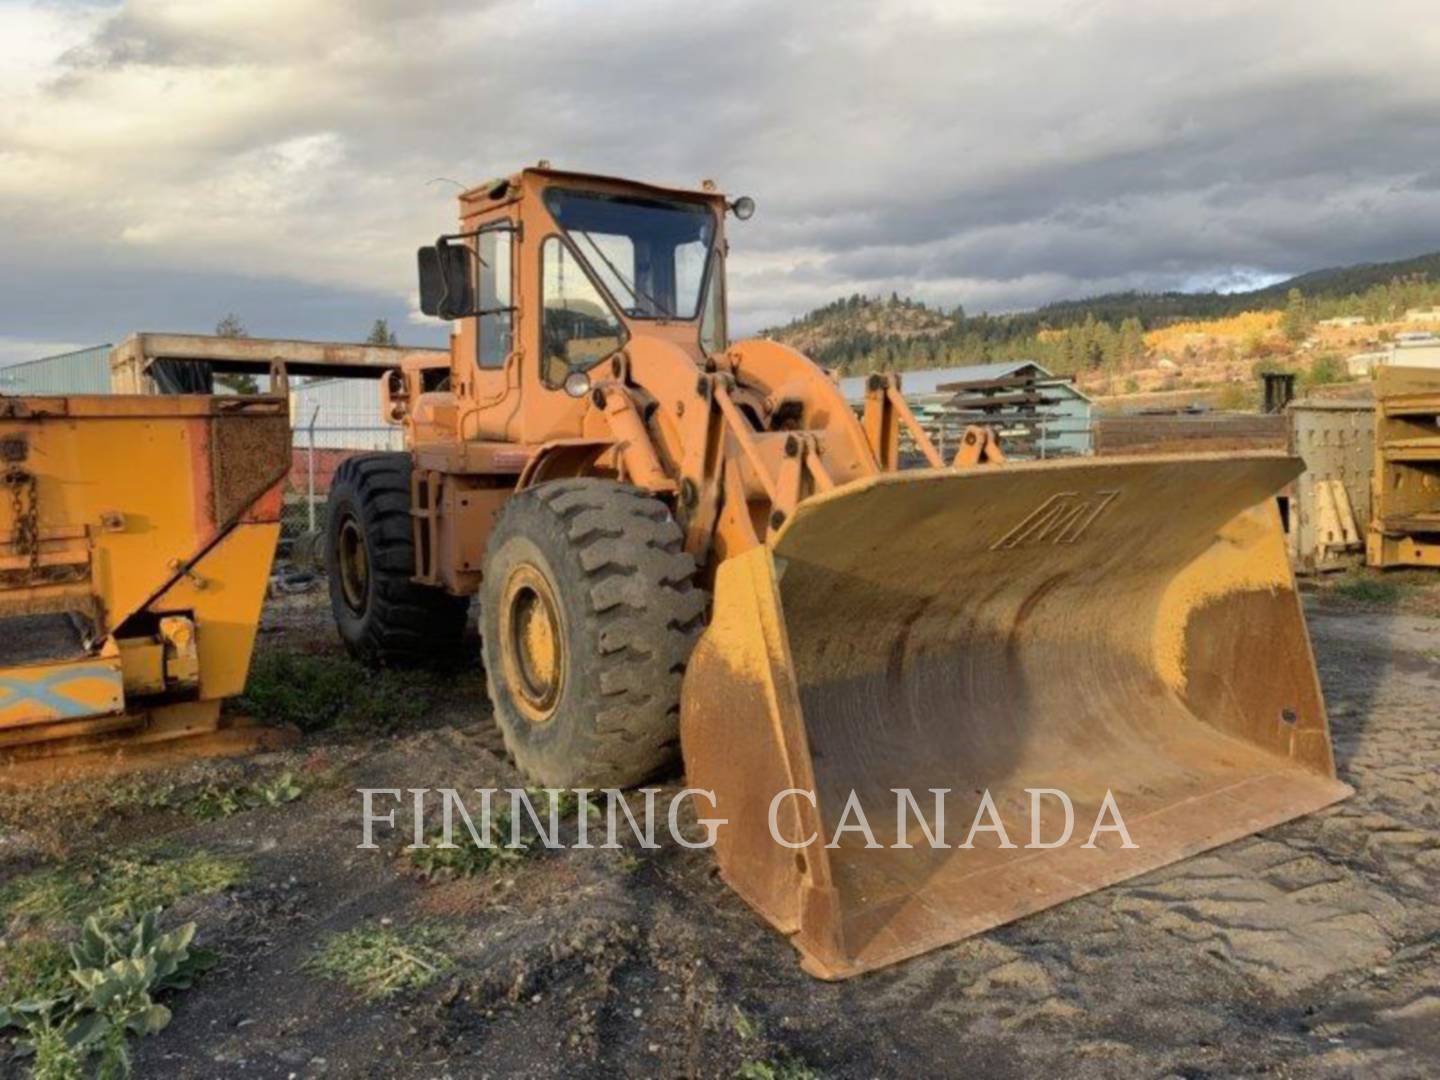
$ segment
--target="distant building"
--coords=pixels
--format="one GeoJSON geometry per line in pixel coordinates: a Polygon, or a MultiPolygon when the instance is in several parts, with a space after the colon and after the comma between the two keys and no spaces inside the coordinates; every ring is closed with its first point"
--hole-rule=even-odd
{"type": "Polygon", "coordinates": [[[1426,332],[1409,332],[1396,335],[1388,349],[1357,354],[1348,358],[1346,362],[1348,372],[1353,377],[1370,377],[1377,366],[1389,365],[1409,367],[1440,368],[1440,335],[1426,332]]]}
{"type": "Polygon", "coordinates": [[[1407,309],[1403,317],[1404,321],[1412,323],[1427,322],[1440,322],[1440,306],[1433,306],[1426,308],[1407,309]]]}
{"type": "Polygon", "coordinates": [[[1440,368],[1440,337],[1430,335],[1424,338],[1417,338],[1403,341],[1398,340],[1392,345],[1387,362],[1395,366],[1411,367],[1440,368]]]}
{"type": "Polygon", "coordinates": [[[0,394],[19,395],[107,394],[110,390],[109,345],[104,344],[0,368],[0,394]]]}
{"type": "Polygon", "coordinates": [[[1340,328],[1354,328],[1366,325],[1367,320],[1362,316],[1355,315],[1351,316],[1339,316],[1320,320],[1316,325],[1321,327],[1340,328]]]}
{"type": "MultiPolygon", "coordinates": [[[[1034,456],[1049,457],[1091,453],[1090,429],[1091,401],[1071,380],[1056,376],[1034,361],[1012,361],[997,363],[901,372],[901,386],[905,398],[944,456],[952,456],[961,430],[945,407],[957,395],[952,391],[942,391],[938,387],[957,383],[973,383],[1030,376],[1035,377],[1035,388],[1055,403],[1045,407],[1041,429],[1032,440],[1034,456]]],[[[863,405],[867,375],[844,377],[840,383],[842,393],[850,404],[857,409],[863,405]]],[[[1016,448],[1006,445],[1007,455],[1016,448]]],[[[1001,426],[1002,441],[1007,430],[1001,426]]]]}
{"type": "Polygon", "coordinates": [[[1353,378],[1365,378],[1370,376],[1375,365],[1385,363],[1389,356],[1389,351],[1373,351],[1354,354],[1345,360],[1348,374],[1353,378]]]}
{"type": "Polygon", "coordinates": [[[404,448],[403,428],[383,422],[378,379],[315,379],[292,387],[290,394],[291,423],[297,448],[308,447],[312,422],[316,448],[339,448],[351,450],[399,450],[404,448]]]}

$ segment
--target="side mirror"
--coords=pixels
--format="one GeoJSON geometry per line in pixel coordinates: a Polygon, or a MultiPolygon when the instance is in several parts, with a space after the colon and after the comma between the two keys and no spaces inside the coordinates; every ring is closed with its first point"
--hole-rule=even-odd
{"type": "Polygon", "coordinates": [[[453,246],[442,241],[433,246],[420,247],[417,253],[420,305],[422,313],[449,320],[472,313],[474,305],[469,269],[470,252],[463,246],[453,246]]]}

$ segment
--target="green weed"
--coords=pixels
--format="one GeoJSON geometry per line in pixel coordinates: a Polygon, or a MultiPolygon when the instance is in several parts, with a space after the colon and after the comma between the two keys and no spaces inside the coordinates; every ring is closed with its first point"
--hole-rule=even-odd
{"type": "Polygon", "coordinates": [[[1402,599],[1406,590],[1405,583],[1363,573],[1353,573],[1337,579],[1331,587],[1331,593],[1337,598],[1357,604],[1381,607],[1394,605],[1402,599]]]}
{"type": "Polygon", "coordinates": [[[41,938],[28,938],[0,945],[0,1005],[30,998],[45,999],[56,997],[69,988],[70,957],[66,948],[57,942],[41,938]]]}
{"type": "Polygon", "coordinates": [[[0,825],[25,833],[51,858],[61,858],[78,842],[93,842],[116,822],[148,812],[175,808],[177,787],[171,782],[133,780],[126,782],[73,782],[0,791],[0,825]]]}
{"type": "Polygon", "coordinates": [[[255,656],[245,691],[234,703],[235,708],[267,723],[292,725],[307,733],[326,729],[393,733],[430,715],[442,682],[434,673],[374,671],[349,658],[335,655],[312,655],[289,652],[264,652],[255,656]]]}
{"type": "MultiPolygon", "coordinates": [[[[454,821],[450,847],[442,847],[444,828],[436,827],[426,836],[426,846],[407,851],[411,864],[428,880],[475,877],[488,872],[497,866],[515,863],[544,848],[531,818],[521,810],[519,831],[515,831],[509,799],[496,801],[492,808],[489,833],[481,838],[489,843],[477,844],[462,821],[454,821]]],[[[553,803],[558,819],[563,822],[574,816],[580,804],[573,792],[561,790],[553,793],[544,789],[527,789],[531,802],[542,821],[548,823],[553,803]]],[[[595,803],[586,801],[587,817],[597,816],[599,811],[595,803]]],[[[477,831],[483,828],[477,815],[474,823],[477,831]]]]}
{"type": "Polygon", "coordinates": [[[736,1075],[738,1080],[820,1080],[821,1074],[801,1062],[791,1059],[748,1061],[742,1064],[736,1075]]]}
{"type": "Polygon", "coordinates": [[[107,854],[37,871],[10,883],[0,894],[0,909],[7,918],[27,917],[46,922],[77,921],[89,913],[104,919],[120,919],[157,907],[166,907],[184,896],[216,893],[236,884],[246,876],[242,862],[201,851],[176,857],[158,852],[107,854]]]}
{"type": "Polygon", "coordinates": [[[48,953],[38,981],[0,1002],[0,1029],[18,1029],[17,1046],[21,1053],[33,1055],[33,1078],[80,1078],[92,1059],[96,1059],[95,1077],[127,1077],[132,1073],[129,1038],[157,1033],[169,1024],[171,1011],[155,999],[158,994],[188,988],[199,974],[213,966],[216,958],[205,950],[193,949],[194,922],[164,934],[158,929],[159,909],[150,911],[130,925],[107,923],[93,916],[85,920],[80,940],[70,947],[64,982],[57,984],[55,967],[48,953]]]}
{"type": "Polygon", "coordinates": [[[305,964],[307,970],[342,983],[368,1001],[375,1001],[403,991],[418,990],[430,984],[453,967],[453,959],[438,947],[439,935],[433,928],[417,927],[404,930],[381,926],[357,928],[328,937],[305,964]]]}
{"type": "Polygon", "coordinates": [[[223,785],[209,784],[200,791],[188,807],[191,813],[201,820],[217,820],[244,811],[262,807],[283,805],[298,800],[304,793],[304,788],[295,778],[293,773],[287,771],[269,780],[254,783],[223,785]]]}

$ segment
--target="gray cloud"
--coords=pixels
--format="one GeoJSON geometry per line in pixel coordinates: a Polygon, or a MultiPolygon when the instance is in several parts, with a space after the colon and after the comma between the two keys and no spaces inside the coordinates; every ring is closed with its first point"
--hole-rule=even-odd
{"type": "Polygon", "coordinates": [[[1440,24],[1421,0],[1376,4],[1220,1],[1194,11],[1108,0],[767,3],[553,2],[218,0],[199,6],[137,0],[106,8],[0,3],[0,123],[0,227],[7,239],[0,280],[0,333],[27,340],[112,338],[135,326],[205,326],[232,308],[271,332],[344,336],[376,314],[399,318],[409,306],[414,245],[450,225],[453,191],[431,177],[475,181],[535,160],[689,184],[707,175],[760,201],[760,215],[732,231],[735,323],[753,329],[848,292],[911,292],[935,303],[1001,310],[1114,288],[1167,288],[1409,255],[1440,247],[1440,24]],[[79,275],[88,297],[58,316],[44,296],[65,294],[79,275]]]}

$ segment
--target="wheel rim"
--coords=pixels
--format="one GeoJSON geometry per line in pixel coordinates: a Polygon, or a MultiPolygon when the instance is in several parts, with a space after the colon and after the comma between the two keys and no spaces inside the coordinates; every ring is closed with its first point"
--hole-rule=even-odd
{"type": "Polygon", "coordinates": [[[370,567],[363,529],[359,521],[352,515],[347,515],[340,525],[337,548],[338,565],[336,569],[346,604],[355,614],[363,614],[368,603],[370,576],[370,567]]]}
{"type": "Polygon", "coordinates": [[[516,569],[507,583],[502,610],[502,640],[507,680],[523,713],[532,723],[544,723],[553,715],[564,684],[566,669],[563,628],[559,607],[549,583],[536,567],[523,565],[516,569]]]}

